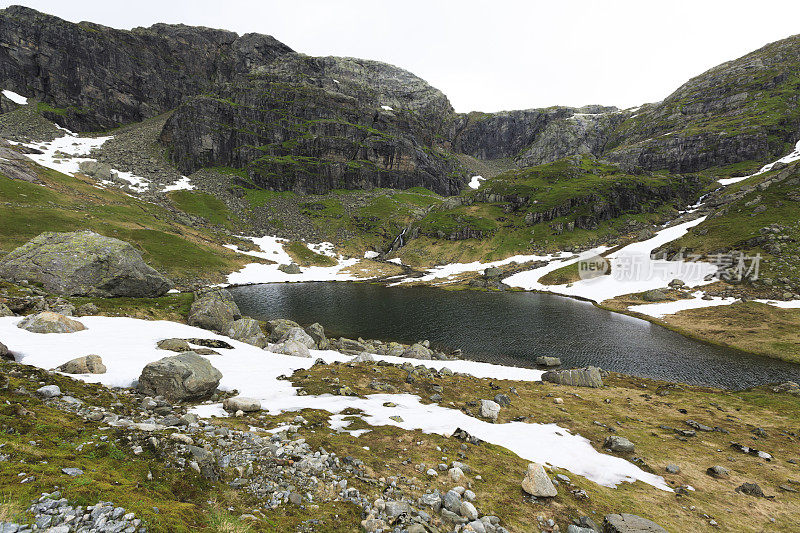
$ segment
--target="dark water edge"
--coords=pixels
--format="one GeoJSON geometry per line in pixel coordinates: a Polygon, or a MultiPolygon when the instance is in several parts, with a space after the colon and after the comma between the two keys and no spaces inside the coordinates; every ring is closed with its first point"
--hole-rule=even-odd
{"type": "Polygon", "coordinates": [[[688,338],[650,322],[599,308],[587,302],[554,295],[530,292],[493,293],[472,291],[449,291],[428,287],[392,287],[363,283],[310,282],[306,283],[280,283],[235,287],[230,289],[243,314],[262,320],[288,318],[306,326],[319,321],[330,336],[360,337],[411,343],[425,339],[446,352],[460,347],[466,358],[501,364],[532,367],[537,356],[558,356],[566,368],[592,365],[621,373],[670,381],[737,389],[790,380],[800,381],[800,365],[712,345],[688,338]]]}

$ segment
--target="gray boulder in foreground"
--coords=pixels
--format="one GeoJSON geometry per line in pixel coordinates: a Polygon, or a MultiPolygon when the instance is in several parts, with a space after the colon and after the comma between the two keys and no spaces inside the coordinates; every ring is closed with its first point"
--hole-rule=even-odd
{"type": "Polygon", "coordinates": [[[30,332],[46,334],[51,333],[72,333],[86,329],[82,323],[61,314],[48,311],[44,311],[34,315],[29,315],[17,324],[17,327],[30,332]]]}
{"type": "Polygon", "coordinates": [[[221,373],[207,359],[189,351],[174,356],[166,357],[145,366],[140,376],[137,388],[140,392],[149,396],[163,396],[169,401],[174,402],[188,400],[201,400],[210,397],[215,391],[222,377],[221,373]]]}
{"type": "Polygon", "coordinates": [[[189,325],[211,330],[221,334],[226,334],[230,327],[231,323],[242,318],[241,312],[230,293],[223,289],[208,292],[197,296],[190,309],[188,320],[189,325]]]}
{"type": "Polygon", "coordinates": [[[172,286],[171,282],[144,262],[140,253],[129,243],[88,231],[65,233],[45,232],[11,252],[0,261],[0,277],[14,282],[28,281],[41,284],[46,289],[54,293],[71,296],[114,297],[156,297],[165,294],[172,286]]]}
{"type": "Polygon", "coordinates": [[[667,533],[667,530],[654,522],[636,515],[623,513],[621,514],[611,514],[605,516],[604,525],[604,531],[608,533],[667,533]]]}
{"type": "Polygon", "coordinates": [[[585,368],[551,371],[546,372],[541,376],[541,380],[562,385],[599,388],[603,386],[602,379],[599,368],[591,366],[585,368]]]}

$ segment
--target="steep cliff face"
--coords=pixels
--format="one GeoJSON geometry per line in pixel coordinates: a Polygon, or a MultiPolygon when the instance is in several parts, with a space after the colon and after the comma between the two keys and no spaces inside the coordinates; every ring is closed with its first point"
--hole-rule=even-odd
{"type": "Polygon", "coordinates": [[[647,169],[665,169],[678,172],[694,171],[749,160],[767,161],[788,152],[790,145],[800,139],[800,36],[794,36],[768,45],[741,58],[720,65],[690,80],[660,103],[645,105],[615,130],[608,143],[606,157],[612,160],[638,165],[647,169]]]}
{"type": "Polygon", "coordinates": [[[269,36],[253,34],[242,36],[226,31],[176,25],[157,24],[151,27],[124,31],[85,22],[76,24],[20,6],[13,6],[0,11],[0,77],[3,87],[40,101],[40,109],[44,115],[62,126],[78,131],[101,130],[144,119],[174,108],[188,95],[197,94],[213,81],[233,79],[292,50],[269,36]]]}
{"type": "Polygon", "coordinates": [[[452,135],[455,115],[446,97],[422,80],[402,69],[374,61],[331,57],[318,58],[289,53],[270,64],[254,69],[249,80],[217,85],[212,92],[192,99],[179,107],[165,125],[161,139],[171,150],[171,156],[181,170],[189,172],[205,166],[228,166],[247,169],[252,185],[269,189],[321,193],[337,188],[407,187],[424,186],[442,194],[456,194],[464,185],[466,177],[459,169],[457,160],[449,154],[447,141],[452,135]]]}
{"type": "Polygon", "coordinates": [[[560,107],[503,112],[490,114],[475,112],[460,116],[457,122],[453,145],[456,151],[482,159],[513,158],[519,167],[548,163],[567,156],[588,154],[601,155],[612,130],[629,115],[614,108],[594,105],[580,108],[560,107]]]}

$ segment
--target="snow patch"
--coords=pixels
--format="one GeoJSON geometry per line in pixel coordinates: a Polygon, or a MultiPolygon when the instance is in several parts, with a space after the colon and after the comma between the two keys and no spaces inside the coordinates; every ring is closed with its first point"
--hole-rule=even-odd
{"type": "Polygon", "coordinates": [[[552,262],[544,267],[518,273],[503,280],[506,284],[528,290],[547,291],[564,295],[577,296],[599,302],[625,294],[636,293],[664,287],[673,279],[680,279],[690,286],[696,286],[710,283],[714,280],[705,281],[706,277],[716,272],[717,266],[708,263],[698,262],[670,261],[650,258],[651,251],[686,234],[688,230],[704,221],[705,217],[700,218],[661,230],[653,237],[647,240],[630,244],[606,256],[611,265],[611,273],[591,279],[583,279],[572,284],[560,285],[544,285],[538,281],[543,275],[564,266],[594,257],[607,250],[603,248],[596,248],[582,253],[573,259],[558,263],[552,262]]]}
{"type": "Polygon", "coordinates": [[[4,96],[13,102],[22,105],[26,105],[29,99],[19,94],[9,90],[3,90],[2,93],[4,96]]]}
{"type": "Polygon", "coordinates": [[[486,180],[482,176],[478,175],[472,177],[469,183],[469,187],[473,189],[478,189],[480,186],[481,181],[482,181],[486,180]]]}
{"type": "Polygon", "coordinates": [[[192,190],[196,188],[191,184],[190,178],[183,176],[173,183],[173,184],[165,186],[162,191],[167,192],[182,190],[192,190]]]}
{"type": "Polygon", "coordinates": [[[371,251],[365,251],[364,256],[365,259],[374,259],[380,256],[380,252],[373,251],[369,250],[371,251]]]}
{"type": "Polygon", "coordinates": [[[386,105],[382,105],[381,108],[384,110],[389,111],[393,111],[393,108],[390,106],[386,105]]]}
{"type": "MultiPolygon", "coordinates": [[[[328,362],[348,360],[352,357],[332,351],[312,351],[312,358],[298,358],[269,352],[192,326],[166,321],[146,321],[132,318],[91,316],[79,319],[88,329],[70,334],[36,334],[16,327],[20,317],[0,318],[0,337],[21,363],[48,369],[87,353],[96,353],[102,357],[108,371],[104,374],[74,376],[80,379],[109,386],[128,387],[137,379],[144,365],[172,354],[156,348],[157,341],[167,338],[211,338],[224,340],[232,345],[233,349],[221,349],[222,355],[210,354],[207,359],[224,375],[219,386],[223,390],[238,390],[240,394],[259,399],[273,413],[311,408],[325,410],[338,416],[346,408],[360,409],[364,420],[372,426],[391,425],[408,430],[420,429],[424,432],[449,435],[458,427],[488,442],[503,446],[525,459],[563,468],[606,486],[639,480],[666,491],[670,490],[662,477],[644,472],[624,459],[598,452],[588,440],[554,424],[531,424],[519,422],[492,424],[467,415],[459,411],[434,404],[422,404],[418,397],[410,394],[377,394],[362,398],[343,396],[298,396],[291,383],[277,377],[311,367],[318,356],[328,362]],[[397,407],[384,407],[385,402],[393,402],[397,407]],[[402,422],[389,418],[400,415],[402,422]]],[[[431,368],[447,366],[451,370],[485,378],[531,381],[540,379],[541,371],[469,361],[413,361],[431,368]]],[[[224,415],[219,404],[203,404],[192,410],[201,416],[224,415]]],[[[344,417],[336,416],[330,421],[335,429],[346,429],[344,417]]],[[[375,355],[376,359],[402,363],[409,359],[375,355]]]]}

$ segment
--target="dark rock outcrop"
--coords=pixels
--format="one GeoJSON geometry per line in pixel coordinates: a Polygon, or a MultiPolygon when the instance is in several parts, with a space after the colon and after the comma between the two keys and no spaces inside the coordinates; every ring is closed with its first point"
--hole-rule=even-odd
{"type": "Polygon", "coordinates": [[[324,193],[336,188],[360,188],[385,187],[402,189],[417,186],[427,187],[441,194],[457,194],[465,184],[466,174],[460,172],[457,160],[449,154],[445,141],[451,137],[455,115],[449,102],[443,94],[409,72],[380,62],[349,58],[304,56],[299,54],[287,54],[267,65],[257,68],[246,81],[218,84],[211,93],[191,99],[179,107],[166,123],[161,138],[179,169],[188,173],[205,166],[226,166],[246,169],[248,178],[240,183],[243,187],[316,193],[324,193]]]}
{"type": "Polygon", "coordinates": [[[180,25],[157,24],[148,28],[136,28],[130,31],[119,30],[88,22],[74,23],[21,6],[12,6],[0,11],[0,78],[5,88],[42,102],[42,114],[61,125],[76,131],[97,131],[145,119],[177,107],[186,96],[201,93],[210,83],[248,75],[252,69],[291,51],[289,47],[268,36],[255,34],[239,36],[233,32],[180,25]]]}
{"type": "Polygon", "coordinates": [[[172,286],[171,282],[145,263],[140,253],[127,242],[97,234],[91,231],[65,233],[45,232],[10,253],[0,261],[0,278],[16,282],[25,281],[41,283],[45,289],[58,294],[70,296],[114,297],[156,297],[165,294],[172,286]]]}

